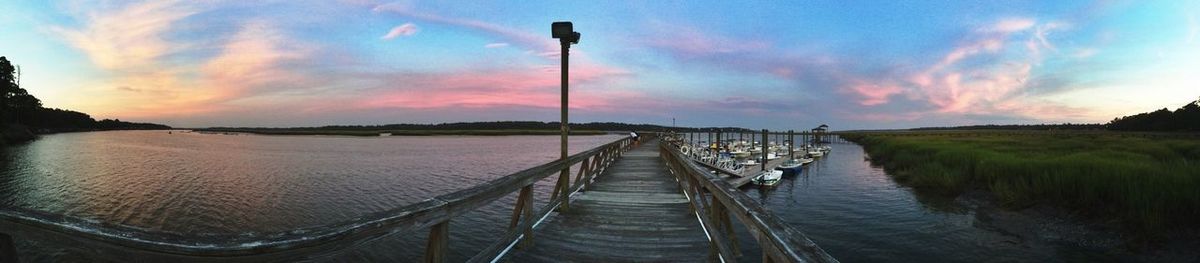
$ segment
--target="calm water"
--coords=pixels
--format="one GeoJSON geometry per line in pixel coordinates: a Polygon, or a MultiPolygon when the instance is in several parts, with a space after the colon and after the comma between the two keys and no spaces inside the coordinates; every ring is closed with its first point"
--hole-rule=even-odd
{"type": "MultiPolygon", "coordinates": [[[[898,185],[880,168],[871,166],[862,148],[856,144],[838,143],[832,145],[832,151],[806,168],[804,175],[787,177],[774,189],[745,188],[744,192],[763,203],[787,222],[796,226],[830,254],[844,262],[928,262],[935,259],[940,262],[1027,262],[1092,261],[1097,258],[1105,258],[1102,252],[1089,252],[1064,244],[1030,244],[1017,237],[986,229],[976,218],[974,211],[945,198],[914,195],[913,189],[898,185]]],[[[753,246],[742,251],[757,261],[758,250],[753,246]]],[[[748,233],[740,233],[742,243],[753,242],[748,233]]]]}
{"type": "MultiPolygon", "coordinates": [[[[0,207],[21,207],[122,224],[143,229],[192,235],[265,234],[328,224],[394,208],[467,187],[557,159],[559,143],[558,136],[469,136],[379,137],[226,135],[156,131],[115,131],[48,135],[28,144],[5,148],[0,173],[0,207]]],[[[452,247],[482,247],[490,233],[504,226],[514,198],[507,198],[452,223],[452,247]]],[[[364,248],[334,257],[385,260],[403,260],[419,254],[422,243],[399,237],[374,243],[387,249],[364,248]]],[[[573,136],[569,148],[573,154],[622,138],[615,136],[573,136]]],[[[30,249],[50,260],[64,254],[73,254],[72,248],[53,248],[67,251],[45,251],[54,244],[25,244],[21,254],[30,249]]],[[[544,201],[550,187],[545,180],[535,190],[544,201]]],[[[426,231],[409,235],[424,238],[426,231]]],[[[466,251],[452,256],[465,259],[466,251]]]]}
{"type": "MultiPolygon", "coordinates": [[[[224,135],[154,131],[117,131],[50,135],[28,144],[6,148],[0,169],[0,206],[29,208],[160,231],[197,235],[236,233],[254,235],[328,224],[416,202],[553,160],[557,157],[558,136],[473,137],[469,136],[394,137],[281,136],[224,135]]],[[[859,146],[835,143],[833,153],[811,165],[804,176],[789,177],[778,187],[768,190],[748,188],[744,191],[808,234],[829,253],[846,262],[903,261],[1041,261],[1062,257],[1055,248],[1029,248],[1002,234],[976,227],[974,216],[970,210],[937,205],[940,201],[919,199],[909,189],[897,185],[881,170],[870,166],[859,146]]],[[[510,196],[451,223],[452,261],[465,259],[506,226],[514,197],[510,196]]],[[[424,231],[387,238],[325,257],[329,260],[411,261],[421,254],[424,231]]],[[[17,244],[25,260],[44,260],[89,258],[86,250],[57,246],[52,241],[24,240],[17,244]]],[[[572,153],[614,141],[620,136],[580,136],[571,138],[572,153]]],[[[745,260],[758,259],[746,233],[741,234],[745,260]]],[[[546,179],[535,188],[540,200],[545,200],[550,182],[546,179]]]]}

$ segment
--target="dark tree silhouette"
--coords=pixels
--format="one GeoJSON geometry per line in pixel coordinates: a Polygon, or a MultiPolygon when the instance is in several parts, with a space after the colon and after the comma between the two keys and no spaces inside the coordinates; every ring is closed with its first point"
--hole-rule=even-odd
{"type": "Polygon", "coordinates": [[[103,120],[98,122],[86,114],[68,110],[43,108],[40,100],[18,85],[15,73],[16,68],[6,57],[0,56],[0,125],[6,126],[29,127],[34,132],[40,133],[70,131],[125,129],[169,129],[169,126],[144,123],[132,123],[115,120],[103,120]]]}
{"type": "Polygon", "coordinates": [[[1165,108],[1150,112],[1116,118],[1107,124],[1108,129],[1122,131],[1188,131],[1193,132],[1200,131],[1200,99],[1187,104],[1174,111],[1165,108]]]}

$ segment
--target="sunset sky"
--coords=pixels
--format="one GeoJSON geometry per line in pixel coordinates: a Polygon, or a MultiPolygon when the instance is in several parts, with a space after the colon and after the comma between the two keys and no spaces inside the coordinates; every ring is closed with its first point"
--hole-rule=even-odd
{"type": "Polygon", "coordinates": [[[22,86],[43,100],[45,106],[83,111],[95,117],[160,123],[184,127],[231,126],[296,126],[513,120],[557,121],[558,117],[558,43],[549,36],[551,21],[572,20],[583,39],[571,52],[572,122],[611,121],[670,125],[672,116],[687,126],[735,126],[776,129],[810,128],[824,122],[836,129],[891,128],[979,124],[1105,122],[1115,117],[1167,107],[1173,109],[1200,97],[1200,1],[801,1],[797,2],[591,1],[509,1],[374,2],[370,1],[49,1],[15,0],[0,7],[0,54],[22,67],[22,86]]]}

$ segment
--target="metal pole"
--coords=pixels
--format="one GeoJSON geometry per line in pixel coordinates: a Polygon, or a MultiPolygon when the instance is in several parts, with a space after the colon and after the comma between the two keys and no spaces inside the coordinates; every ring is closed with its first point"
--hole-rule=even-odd
{"type": "MultiPolygon", "coordinates": [[[[561,46],[561,106],[560,128],[561,132],[560,139],[560,159],[565,161],[568,157],[568,135],[569,131],[568,120],[568,80],[569,50],[570,42],[565,40],[560,40],[561,46]]],[[[560,173],[560,182],[564,186],[560,192],[563,196],[562,200],[562,210],[565,211],[569,209],[569,195],[566,191],[569,187],[569,173],[570,165],[564,166],[560,173]]]]}

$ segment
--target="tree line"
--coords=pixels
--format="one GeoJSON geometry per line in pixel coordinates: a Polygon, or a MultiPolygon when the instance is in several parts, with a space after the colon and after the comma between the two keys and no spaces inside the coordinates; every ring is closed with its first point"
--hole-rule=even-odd
{"type": "MultiPolygon", "coordinates": [[[[334,125],[315,127],[273,128],[238,127],[215,127],[212,129],[264,129],[287,130],[408,130],[431,131],[464,130],[559,130],[560,122],[522,121],[496,121],[492,122],[463,122],[428,124],[397,124],[375,125],[334,125]]],[[[612,122],[591,122],[589,123],[569,123],[572,130],[617,131],[666,131],[670,130],[682,132],[721,131],[742,131],[749,132],[749,130],[733,127],[712,127],[700,128],[672,127],[650,124],[632,124],[612,122]]]]}
{"type": "Polygon", "coordinates": [[[1082,124],[1065,123],[1061,124],[1040,124],[1018,125],[974,125],[966,126],[944,127],[926,127],[910,129],[915,131],[928,130],[1104,130],[1106,127],[1102,124],[1082,124]]]}
{"type": "Polygon", "coordinates": [[[43,107],[40,100],[19,85],[19,77],[16,73],[16,68],[6,57],[0,56],[0,125],[4,125],[6,130],[17,129],[28,129],[29,132],[38,133],[66,132],[73,131],[132,129],[170,129],[170,126],[148,123],[139,123],[125,122],[118,119],[106,119],[98,121],[87,114],[69,110],[43,107]]]}
{"type": "Polygon", "coordinates": [[[1187,104],[1173,111],[1169,110],[1165,108],[1150,112],[1116,118],[1107,124],[1108,129],[1120,131],[1142,131],[1195,132],[1200,131],[1200,99],[1187,104]]]}

